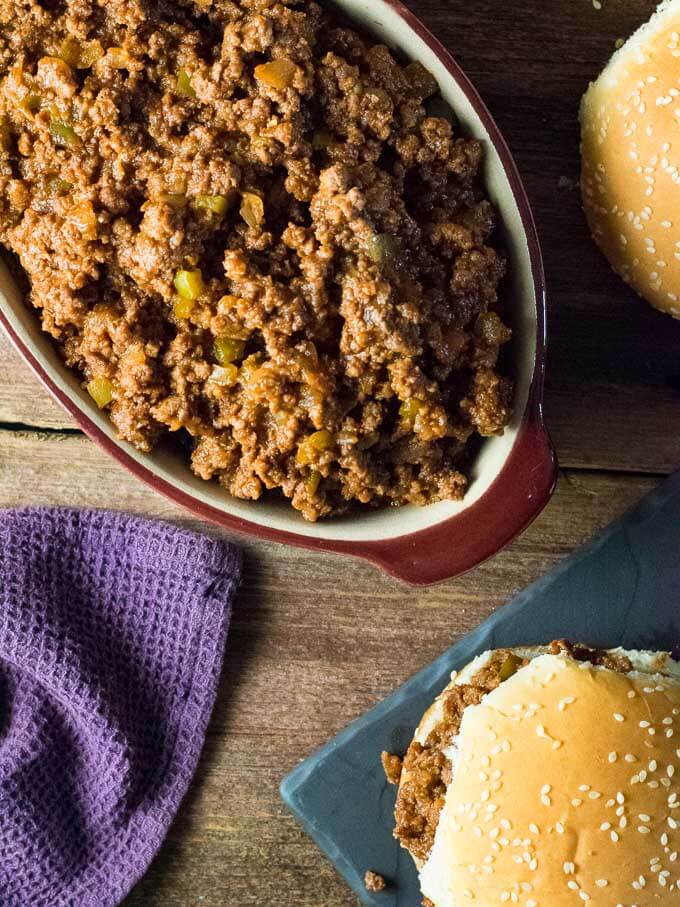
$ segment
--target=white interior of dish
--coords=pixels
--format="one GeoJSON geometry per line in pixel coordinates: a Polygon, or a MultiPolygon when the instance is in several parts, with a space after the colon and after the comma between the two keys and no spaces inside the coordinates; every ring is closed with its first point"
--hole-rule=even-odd
{"type": "Polygon", "coordinates": [[[321,539],[363,541],[387,539],[419,531],[459,514],[483,496],[499,473],[513,447],[526,406],[534,368],[536,349],[536,305],[529,252],[519,210],[502,163],[481,120],[454,78],[421,38],[415,34],[398,13],[381,0],[341,0],[335,4],[363,29],[390,46],[397,48],[408,58],[422,63],[437,79],[443,96],[454,112],[466,134],[481,139],[485,145],[485,180],[489,197],[500,213],[504,232],[503,242],[510,258],[508,292],[510,296],[510,318],[514,334],[513,345],[514,375],[516,381],[515,416],[503,436],[485,441],[475,463],[470,487],[464,501],[440,503],[421,508],[411,506],[356,513],[331,521],[309,524],[286,503],[266,501],[250,502],[234,499],[215,482],[206,482],[192,475],[185,457],[161,450],[145,455],[117,439],[111,423],[79,385],[77,376],[65,368],[49,339],[40,329],[38,314],[25,304],[6,268],[0,263],[0,305],[18,336],[35,355],[55,385],[84,411],[92,422],[132,459],[157,476],[199,501],[238,517],[270,528],[321,539]]]}

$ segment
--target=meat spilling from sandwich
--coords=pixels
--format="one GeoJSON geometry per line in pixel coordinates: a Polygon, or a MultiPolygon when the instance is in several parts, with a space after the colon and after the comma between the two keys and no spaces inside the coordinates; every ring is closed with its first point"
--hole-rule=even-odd
{"type": "Polygon", "coordinates": [[[394,834],[418,866],[425,907],[458,907],[469,900],[482,904],[515,903],[529,907],[589,902],[589,907],[607,907],[618,904],[655,905],[680,892],[680,784],[680,741],[674,738],[680,717],[680,665],[666,653],[599,649],[558,639],[547,646],[494,650],[478,657],[453,678],[423,717],[405,756],[382,753],[387,780],[398,785],[394,834]]]}

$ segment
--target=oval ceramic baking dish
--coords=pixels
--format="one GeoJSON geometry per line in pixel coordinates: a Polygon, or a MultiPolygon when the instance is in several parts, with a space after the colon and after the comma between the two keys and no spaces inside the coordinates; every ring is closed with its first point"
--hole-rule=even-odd
{"type": "Polygon", "coordinates": [[[515,416],[503,436],[485,441],[475,462],[470,489],[462,502],[444,502],[424,507],[388,508],[313,524],[305,522],[288,504],[265,501],[249,502],[234,499],[216,483],[208,483],[194,476],[180,455],[161,448],[146,456],[115,437],[114,427],[79,386],[77,376],[66,369],[4,266],[0,269],[0,320],[14,344],[42,381],[88,435],[137,477],[198,515],[228,529],[265,539],[365,558],[400,579],[424,586],[462,573],[495,553],[525,528],[545,506],[555,485],[556,460],[543,420],[542,405],[545,352],[545,282],[537,234],[526,194],[506,143],[473,86],[451,56],[415,16],[397,0],[341,0],[336,5],[361,28],[413,60],[418,60],[432,73],[465,132],[482,140],[485,146],[485,178],[488,194],[500,213],[504,233],[503,242],[510,258],[510,318],[514,333],[513,350],[516,383],[515,416]]]}

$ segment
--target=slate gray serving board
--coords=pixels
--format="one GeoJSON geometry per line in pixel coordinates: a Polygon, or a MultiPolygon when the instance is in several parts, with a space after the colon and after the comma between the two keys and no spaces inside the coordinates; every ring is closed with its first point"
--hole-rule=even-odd
{"type": "Polygon", "coordinates": [[[450,673],[487,648],[540,643],[563,637],[598,645],[671,650],[677,657],[680,643],[680,474],[676,474],[587,546],[530,587],[394,693],[346,729],[287,776],[281,786],[281,797],[314,841],[325,852],[364,904],[386,907],[416,907],[420,902],[416,873],[412,861],[391,836],[395,789],[386,783],[380,763],[381,750],[403,753],[423,712],[447,682],[450,673]],[[390,884],[383,893],[368,893],[362,879],[367,868],[383,874],[390,884]]]}

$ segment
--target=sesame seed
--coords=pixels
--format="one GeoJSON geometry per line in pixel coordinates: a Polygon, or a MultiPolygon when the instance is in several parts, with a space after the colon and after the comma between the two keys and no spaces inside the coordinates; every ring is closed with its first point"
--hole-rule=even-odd
{"type": "Polygon", "coordinates": [[[610,752],[608,758],[609,763],[614,763],[616,762],[618,757],[616,752],[610,752]]]}
{"type": "Polygon", "coordinates": [[[567,887],[568,887],[572,890],[578,890],[579,887],[577,883],[573,880],[569,880],[567,883],[567,887]]]}
{"type": "Polygon", "coordinates": [[[609,884],[607,879],[599,879],[595,882],[596,886],[597,886],[601,888],[605,887],[609,884]]]}
{"type": "Polygon", "coordinates": [[[613,715],[614,719],[618,722],[622,722],[625,721],[624,716],[619,713],[614,713],[613,715]]]}

